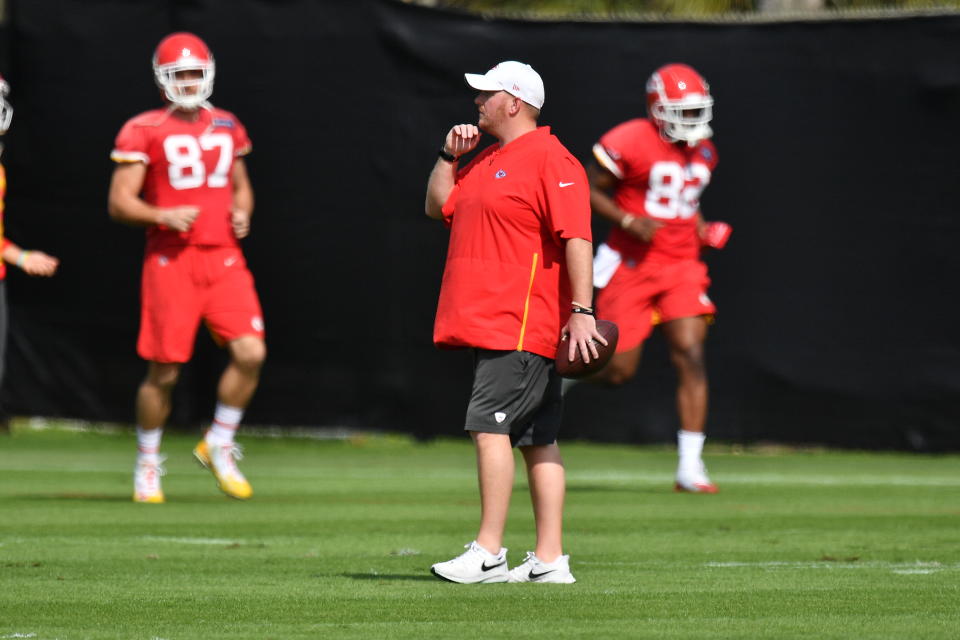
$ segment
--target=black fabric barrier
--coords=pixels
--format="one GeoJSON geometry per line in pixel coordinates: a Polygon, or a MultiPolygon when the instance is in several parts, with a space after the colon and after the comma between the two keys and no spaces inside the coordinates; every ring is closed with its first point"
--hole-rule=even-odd
{"type": "MultiPolygon", "coordinates": [[[[270,355],[246,422],[258,424],[335,425],[407,431],[422,436],[460,433],[471,378],[469,353],[435,351],[431,330],[448,233],[421,213],[425,182],[444,134],[453,123],[476,121],[473,93],[462,82],[463,71],[482,72],[501,59],[530,62],[544,76],[547,98],[542,119],[585,162],[593,142],[610,126],[643,113],[643,81],[661,63],[684,60],[699,69],[712,84],[720,165],[703,201],[705,217],[729,221],[735,230],[727,249],[708,257],[720,312],[708,342],[712,437],[740,441],[819,442],[845,446],[939,450],[960,448],[960,345],[955,333],[957,256],[960,134],[960,16],[860,21],[752,24],[602,24],[486,20],[380,0],[321,2],[310,0],[7,0],[12,12],[0,48],[17,113],[3,156],[9,179],[7,231],[17,242],[61,256],[61,273],[49,282],[10,275],[11,335],[3,402],[10,413],[131,422],[134,393],[146,367],[135,355],[142,231],[111,223],[105,208],[113,137],[127,117],[159,104],[148,61],[159,38],[175,29],[193,30],[207,40],[219,61],[214,102],[235,112],[248,127],[256,149],[248,161],[258,200],[252,235],[243,243],[264,303],[270,355]]],[[[619,390],[579,386],[569,396],[563,437],[630,442],[669,441],[677,427],[672,374],[661,339],[652,339],[638,378],[619,390]]],[[[196,353],[176,392],[173,424],[191,427],[209,418],[224,356],[201,330],[196,353]]]]}

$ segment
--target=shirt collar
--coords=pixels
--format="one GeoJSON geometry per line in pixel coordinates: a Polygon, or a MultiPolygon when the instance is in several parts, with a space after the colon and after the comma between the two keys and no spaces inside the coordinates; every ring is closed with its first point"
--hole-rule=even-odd
{"type": "Polygon", "coordinates": [[[550,126],[541,126],[518,137],[507,144],[499,148],[497,152],[501,154],[512,150],[525,148],[531,145],[536,144],[544,138],[550,135],[550,126]]]}

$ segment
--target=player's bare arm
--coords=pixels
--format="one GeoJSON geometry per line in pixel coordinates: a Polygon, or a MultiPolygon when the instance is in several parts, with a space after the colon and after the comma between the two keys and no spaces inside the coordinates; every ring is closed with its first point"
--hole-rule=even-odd
{"type": "MultiPolygon", "coordinates": [[[[593,251],[591,242],[581,238],[571,238],[566,241],[565,252],[567,271],[570,282],[573,302],[579,305],[586,305],[592,309],[593,279],[593,251]]],[[[561,331],[561,335],[568,335],[570,339],[568,357],[571,362],[575,359],[575,351],[579,348],[583,362],[587,363],[600,356],[591,340],[596,340],[605,345],[607,341],[597,330],[594,316],[582,313],[571,313],[567,323],[561,331]]]]}
{"type": "Polygon", "coordinates": [[[235,158],[232,177],[233,187],[233,207],[231,211],[231,222],[235,238],[242,239],[249,235],[251,219],[254,206],[254,196],[252,187],[243,158],[235,158]]]}
{"type": "Polygon", "coordinates": [[[26,250],[11,242],[7,242],[2,253],[2,260],[9,265],[15,265],[22,269],[25,273],[32,276],[49,277],[54,275],[59,265],[59,260],[55,257],[38,250],[26,250]]]}
{"type": "MultiPolygon", "coordinates": [[[[439,157],[430,175],[428,182],[425,206],[426,216],[438,220],[442,218],[442,206],[446,201],[455,183],[458,164],[457,160],[452,161],[439,157]]],[[[441,150],[449,156],[457,158],[475,149],[479,141],[481,134],[477,126],[472,124],[458,124],[451,128],[446,137],[441,150]]]]}
{"type": "Polygon", "coordinates": [[[108,196],[108,211],[111,218],[116,221],[133,226],[144,226],[161,225],[177,231],[188,231],[199,214],[199,208],[191,206],[160,208],[148,204],[140,196],[146,175],[147,168],[142,162],[118,164],[114,170],[108,196]]]}
{"type": "Polygon", "coordinates": [[[619,208],[610,195],[615,189],[619,183],[619,179],[606,169],[592,162],[587,168],[587,172],[590,183],[590,199],[592,211],[613,224],[618,225],[633,235],[647,242],[651,241],[656,231],[661,227],[662,223],[647,217],[633,214],[619,208]]]}

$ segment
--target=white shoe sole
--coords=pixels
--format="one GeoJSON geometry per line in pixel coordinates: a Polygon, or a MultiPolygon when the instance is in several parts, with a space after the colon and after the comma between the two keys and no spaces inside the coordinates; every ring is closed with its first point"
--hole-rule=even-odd
{"type": "Polygon", "coordinates": [[[434,566],[431,569],[431,573],[435,576],[443,580],[455,583],[464,584],[471,584],[504,583],[508,581],[508,577],[505,573],[486,576],[482,576],[472,579],[466,579],[456,576],[445,575],[434,566]]]}

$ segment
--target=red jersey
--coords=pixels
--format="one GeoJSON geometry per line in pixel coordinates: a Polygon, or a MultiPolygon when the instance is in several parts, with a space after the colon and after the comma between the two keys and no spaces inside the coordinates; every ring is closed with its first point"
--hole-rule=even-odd
{"type": "Polygon", "coordinates": [[[5,168],[0,163],[0,280],[4,280],[6,275],[7,269],[6,264],[2,258],[2,251],[9,243],[4,234],[4,217],[6,186],[6,179],[5,168]]]}
{"type": "Polygon", "coordinates": [[[502,146],[492,144],[461,170],[441,213],[452,229],[434,329],[434,342],[441,347],[474,347],[495,350],[522,350],[554,358],[562,327],[569,315],[571,298],[569,278],[565,268],[565,240],[572,238],[591,239],[589,188],[584,168],[546,127],[540,127],[502,146]]]}
{"type": "Polygon", "coordinates": [[[593,149],[597,161],[620,180],[613,198],[619,208],[631,214],[655,219],[664,224],[656,232],[651,242],[647,243],[619,228],[612,228],[606,243],[627,259],[663,262],[699,258],[701,244],[697,229],[700,195],[709,183],[717,161],[716,149],[708,139],[691,148],[685,144],[674,144],[663,139],[655,125],[647,119],[634,119],[618,125],[602,136],[593,149]]]}
{"type": "Polygon", "coordinates": [[[148,227],[147,253],[175,245],[237,246],[231,223],[231,211],[233,203],[233,160],[250,152],[251,144],[245,129],[233,114],[221,109],[199,109],[197,122],[190,122],[163,108],[149,111],[130,119],[118,134],[111,157],[115,162],[143,162],[147,167],[142,196],[147,203],[158,207],[195,206],[200,208],[200,213],[189,231],[179,232],[160,226],[148,227]]]}

